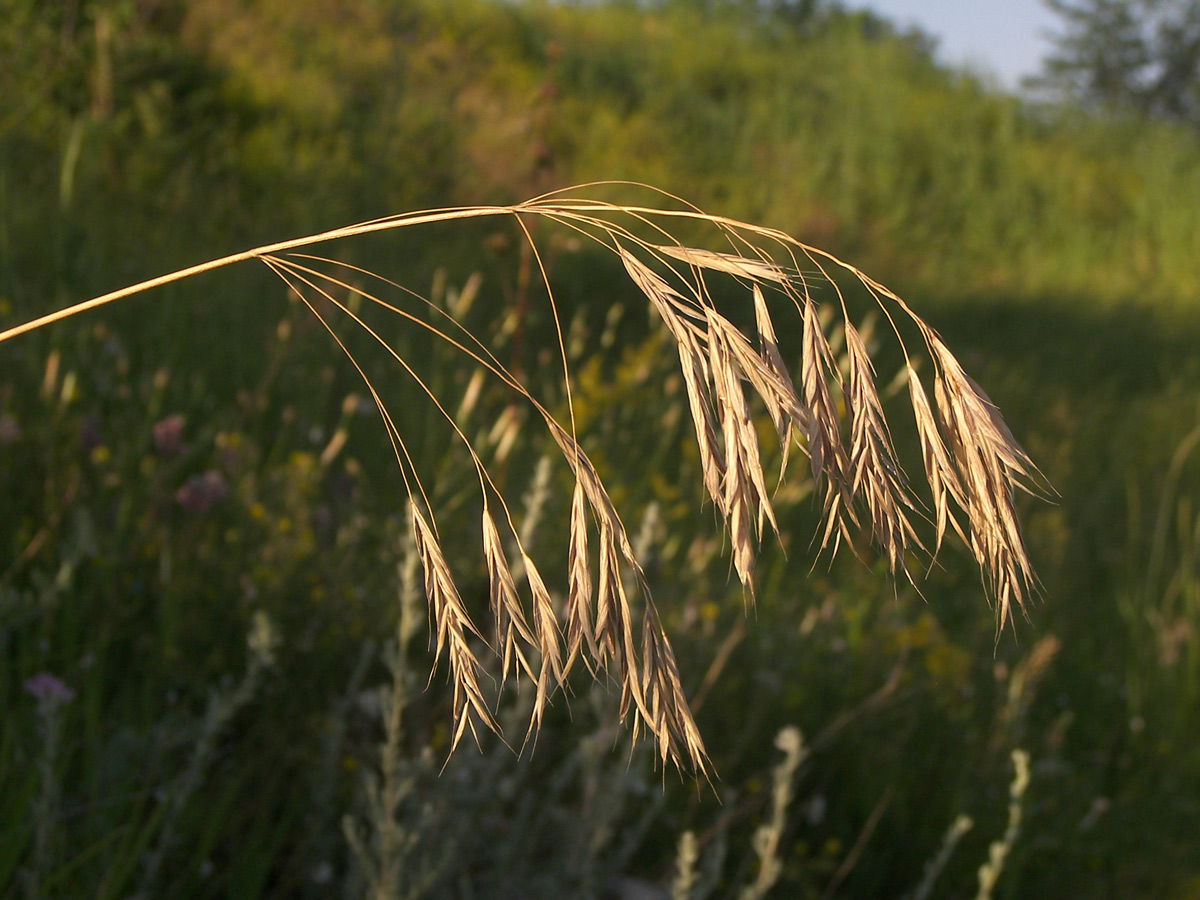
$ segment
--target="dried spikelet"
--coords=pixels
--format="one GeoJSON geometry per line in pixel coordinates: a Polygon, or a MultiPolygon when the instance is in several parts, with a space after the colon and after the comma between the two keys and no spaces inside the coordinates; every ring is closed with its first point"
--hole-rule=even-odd
{"type": "Polygon", "coordinates": [[[668,640],[652,608],[648,606],[643,617],[642,630],[643,681],[642,688],[649,713],[646,723],[647,730],[655,736],[662,762],[680,758],[679,741],[683,742],[684,750],[693,768],[703,770],[707,756],[698,730],[682,692],[677,666],[668,640]]]}
{"type": "Polygon", "coordinates": [[[848,500],[848,481],[845,475],[848,465],[841,437],[839,420],[828,382],[828,376],[836,370],[831,350],[823,332],[813,302],[805,299],[802,306],[803,324],[803,342],[801,388],[804,405],[809,415],[806,444],[815,484],[821,485],[823,476],[825,487],[824,512],[826,523],[820,546],[823,551],[836,530],[839,538],[846,530],[846,518],[853,515],[848,500]]]}
{"type": "Polygon", "coordinates": [[[928,340],[940,372],[935,381],[935,395],[943,434],[961,480],[967,504],[969,543],[996,601],[1000,627],[1009,619],[1013,602],[1024,612],[1026,596],[1036,584],[1016,515],[1013,497],[1015,487],[1030,490],[1020,479],[1033,479],[1037,471],[999,418],[989,398],[965,373],[948,349],[934,336],[928,340]]]}
{"type": "Polygon", "coordinates": [[[532,734],[540,725],[544,710],[552,690],[551,679],[555,688],[562,682],[563,673],[559,634],[553,601],[533,560],[522,549],[522,557],[533,600],[534,622],[538,648],[541,655],[541,667],[536,680],[536,693],[530,728],[532,734]]]}
{"type": "Polygon", "coordinates": [[[949,508],[949,499],[953,498],[961,509],[967,509],[967,503],[955,468],[944,444],[928,399],[913,365],[909,361],[907,365],[907,377],[926,477],[930,487],[934,503],[936,535],[934,549],[935,556],[940,547],[949,522],[965,543],[970,543],[949,508]]]}
{"type": "Polygon", "coordinates": [[[569,672],[585,641],[592,659],[598,658],[598,649],[592,623],[591,576],[589,564],[585,494],[581,483],[577,478],[572,497],[568,551],[568,593],[566,613],[567,627],[567,659],[563,666],[565,672],[569,672]]]}
{"type": "Polygon", "coordinates": [[[962,404],[983,443],[994,452],[997,459],[1015,479],[1013,483],[1031,491],[1026,482],[1036,481],[1041,475],[1023,450],[1017,443],[1000,416],[997,408],[979,385],[965,373],[956,359],[939,339],[934,338],[930,346],[945,377],[952,397],[962,404]]]}
{"type": "Polygon", "coordinates": [[[752,522],[757,522],[758,537],[761,537],[763,517],[769,520],[774,530],[778,528],[767,492],[760,459],[756,433],[729,344],[732,325],[710,310],[708,341],[709,361],[725,447],[726,468],[720,507],[729,527],[735,568],[742,583],[753,596],[753,566],[755,553],[750,531],[752,522]]]}
{"type": "MultiPolygon", "coordinates": [[[[649,589],[626,535],[625,530],[601,485],[593,485],[599,494],[594,500],[588,488],[588,479],[580,478],[599,523],[599,580],[597,589],[595,630],[596,650],[594,657],[597,666],[606,666],[610,659],[614,662],[621,695],[619,715],[623,721],[632,714],[631,729],[635,738],[643,727],[653,734],[661,750],[682,736],[692,761],[704,760],[702,742],[687,705],[674,661],[663,635],[656,637],[656,653],[639,664],[631,610],[621,571],[623,562],[628,565],[643,595],[647,613],[657,619],[649,589]],[[654,683],[658,698],[669,699],[669,709],[657,717],[647,702],[645,685],[654,683]],[[673,723],[667,732],[662,730],[663,720],[673,723]]],[[[567,450],[568,457],[580,461],[579,471],[590,471],[590,463],[580,450],[578,456],[567,450]]],[[[572,440],[565,432],[551,428],[562,443],[572,440]]],[[[678,756],[669,750],[668,757],[678,760],[678,756]]]]}
{"type": "Polygon", "coordinates": [[[417,553],[423,568],[426,594],[434,617],[436,641],[435,663],[446,655],[451,680],[454,723],[451,751],[456,747],[468,726],[477,740],[474,721],[476,717],[498,735],[499,728],[487,707],[477,679],[479,663],[468,644],[467,634],[479,635],[465,609],[436,538],[414,503],[409,505],[417,553]]]}
{"type": "Polygon", "coordinates": [[[697,441],[706,491],[717,506],[721,506],[721,485],[724,478],[726,463],[721,451],[719,438],[714,420],[707,382],[701,382],[701,376],[706,370],[695,341],[690,339],[678,345],[681,368],[697,441]]]}
{"type": "Polygon", "coordinates": [[[623,683],[627,677],[629,660],[625,651],[630,644],[630,625],[628,613],[628,604],[620,574],[620,562],[611,525],[602,517],[599,532],[599,576],[595,630],[598,647],[596,662],[600,665],[606,665],[609,658],[616,660],[620,669],[618,676],[623,683]]]}
{"type": "Polygon", "coordinates": [[[764,369],[759,368],[762,360],[751,351],[744,337],[728,320],[716,313],[709,311],[709,337],[710,359],[714,375],[714,387],[720,404],[728,409],[729,419],[737,438],[737,451],[753,493],[752,505],[760,519],[759,530],[761,536],[761,520],[764,515],[777,533],[778,528],[765,485],[765,477],[761,465],[757,435],[740,382],[740,376],[745,377],[763,394],[771,396],[774,403],[779,403],[780,397],[764,369]]]}
{"type": "Polygon", "coordinates": [[[713,415],[709,373],[699,344],[704,334],[684,318],[682,314],[697,315],[680,302],[681,296],[642,262],[618,244],[617,250],[630,277],[651,302],[675,340],[697,441],[706,491],[724,515],[721,483],[724,477],[726,463],[722,454],[713,415]]]}
{"type": "MultiPolygon", "coordinates": [[[[711,311],[708,317],[717,323],[729,354],[736,363],[740,377],[748,381],[765,405],[778,433],[781,446],[786,448],[792,427],[798,429],[800,434],[804,433],[810,418],[795,391],[794,385],[779,355],[769,316],[759,322],[766,330],[759,332],[760,350],[756,352],[746,337],[725,318],[711,311]]],[[[766,316],[765,303],[760,312],[756,311],[756,315],[766,316]]],[[[756,300],[762,296],[755,288],[756,300]]]]}
{"type": "MultiPolygon", "coordinates": [[[[602,519],[600,533],[600,565],[601,579],[598,598],[597,633],[616,662],[621,693],[619,714],[622,720],[634,711],[632,729],[635,739],[641,727],[649,727],[651,716],[645,702],[642,686],[643,679],[639,670],[631,610],[621,574],[622,554],[618,553],[617,537],[610,523],[602,519]]],[[[647,603],[651,603],[647,590],[644,594],[647,603]]]]}
{"type": "Polygon", "coordinates": [[[729,530],[735,569],[741,583],[752,601],[755,595],[753,572],[755,557],[755,551],[751,533],[750,523],[753,519],[750,490],[745,480],[742,465],[733,465],[727,472],[726,518],[729,530]]]}
{"type": "Polygon", "coordinates": [[[520,603],[513,575],[505,554],[496,526],[485,501],[482,516],[483,547],[489,582],[490,604],[495,624],[502,659],[501,680],[506,681],[511,667],[517,663],[533,680],[537,677],[523,652],[519,638],[528,646],[536,646],[536,641],[526,621],[523,609],[520,603]]]}
{"type": "Polygon", "coordinates": [[[786,281],[786,275],[773,263],[768,260],[760,258],[755,259],[743,256],[675,245],[664,245],[653,248],[664,254],[702,268],[706,268],[757,281],[762,280],[777,282],[786,281]]]}
{"type": "Polygon", "coordinates": [[[488,570],[492,612],[502,641],[502,680],[506,680],[514,659],[537,686],[531,724],[531,733],[539,726],[552,689],[562,683],[564,675],[554,603],[534,561],[520,548],[521,564],[532,595],[534,624],[532,632],[526,621],[517,593],[514,579],[506,558],[499,534],[485,500],[483,515],[484,554],[488,570]],[[523,652],[518,637],[528,646],[537,649],[541,657],[541,668],[536,674],[523,652]]]}
{"type": "Polygon", "coordinates": [[[628,537],[627,531],[590,459],[570,434],[550,416],[543,412],[544,421],[582,487],[589,504],[600,523],[608,526],[615,546],[620,551],[620,555],[630,567],[640,589],[648,592],[643,571],[628,537]]]}
{"type": "Polygon", "coordinates": [[[690,329],[694,330],[685,317],[698,318],[698,313],[688,305],[682,296],[644,263],[618,243],[617,251],[631,279],[651,302],[660,315],[670,331],[681,342],[690,329]]]}
{"type": "Polygon", "coordinates": [[[919,546],[920,542],[905,512],[914,508],[905,486],[903,475],[896,460],[874,381],[874,370],[859,332],[851,323],[845,322],[848,374],[846,392],[851,425],[849,456],[850,494],[866,503],[873,538],[884,554],[893,573],[898,569],[909,575],[905,555],[910,542],[919,546]]]}
{"type": "MultiPolygon", "coordinates": [[[[998,408],[978,383],[959,367],[957,372],[970,388],[974,403],[982,408],[989,421],[997,454],[1010,473],[1017,479],[1014,483],[1028,493],[1035,494],[1034,483],[1044,481],[1043,476],[1015,439],[1000,413],[998,408]]],[[[943,346],[944,355],[954,359],[943,346]]]]}
{"type": "Polygon", "coordinates": [[[756,389],[766,405],[778,435],[781,450],[780,481],[782,481],[789,456],[792,428],[796,428],[802,436],[807,430],[809,417],[800,402],[790,375],[780,353],[776,335],[761,288],[755,283],[753,290],[756,324],[762,364],[768,376],[762,386],[755,384],[756,389]]]}

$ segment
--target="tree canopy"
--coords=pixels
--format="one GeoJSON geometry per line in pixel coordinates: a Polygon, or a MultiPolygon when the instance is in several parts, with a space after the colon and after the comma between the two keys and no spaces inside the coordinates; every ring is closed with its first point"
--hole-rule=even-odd
{"type": "Polygon", "coordinates": [[[1056,52],[1046,60],[1044,83],[1087,105],[1130,109],[1168,120],[1200,125],[1200,0],[1047,0],[1047,5],[1061,17],[1064,30],[1055,36],[1056,52]]]}

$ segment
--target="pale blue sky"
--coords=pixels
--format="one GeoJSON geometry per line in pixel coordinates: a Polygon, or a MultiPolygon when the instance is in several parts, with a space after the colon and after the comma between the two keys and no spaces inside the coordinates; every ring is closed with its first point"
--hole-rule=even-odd
{"type": "Polygon", "coordinates": [[[1058,18],[1039,0],[848,0],[847,7],[870,8],[901,25],[916,25],[939,39],[938,60],[949,65],[966,65],[973,70],[993,74],[1006,89],[1016,89],[1022,76],[1036,74],[1042,58],[1051,48],[1043,33],[1057,28],[1058,18]]]}

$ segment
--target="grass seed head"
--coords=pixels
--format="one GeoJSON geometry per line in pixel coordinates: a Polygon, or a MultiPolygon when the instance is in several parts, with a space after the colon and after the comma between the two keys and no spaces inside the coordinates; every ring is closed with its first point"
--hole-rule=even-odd
{"type": "MultiPolygon", "coordinates": [[[[619,205],[593,200],[572,188],[511,206],[482,206],[408,213],[259,247],[111,292],[0,332],[0,342],[134,294],[244,260],[262,260],[308,305],[361,374],[382,417],[410,494],[412,528],[431,616],[436,661],[446,663],[453,696],[453,746],[479,723],[498,729],[479,684],[484,667],[474,650],[485,643],[458,591],[433,525],[434,510],[395,418],[330,319],[343,315],[377,342],[429,398],[470,452],[483,498],[483,552],[501,681],[524,676],[536,684],[532,729],[536,731],[546,706],[579,657],[596,676],[606,671],[621,687],[621,714],[635,734],[650,733],[662,759],[702,769],[707,761],[667,636],[618,510],[576,435],[569,368],[558,307],[528,222],[532,217],[561,226],[613,252],[675,342],[707,493],[730,535],[734,569],[748,592],[752,591],[755,550],[767,524],[780,531],[766,485],[752,399],[757,395],[771,421],[782,458],[781,480],[792,441],[804,451],[823,498],[819,548],[834,553],[862,529],[895,571],[908,572],[910,554],[924,548],[912,522],[916,503],[895,454],[866,343],[847,317],[841,289],[828,270],[849,273],[880,306],[893,326],[905,316],[918,328],[933,359],[933,404],[905,350],[910,399],[933,509],[935,554],[949,528],[962,537],[979,565],[1001,629],[1037,586],[1013,503],[1016,489],[1031,491],[1044,480],[981,387],[970,378],[936,333],[899,297],[852,266],[778,231],[699,212],[694,207],[619,205]],[[539,265],[559,340],[569,428],[559,422],[487,345],[454,317],[464,313],[479,284],[464,290],[457,303],[440,305],[379,275],[299,250],[327,241],[452,221],[504,216],[516,221],[539,265]],[[564,604],[559,602],[513,528],[501,493],[459,424],[470,415],[486,377],[494,377],[540,416],[573,475],[564,604]],[[362,300],[374,304],[462,354],[480,370],[453,416],[404,357],[354,311],[362,300]],[[846,355],[844,383],[800,262],[827,278],[839,297],[846,355]],[[718,310],[707,280],[715,276],[747,287],[756,326],[749,337],[718,310]],[[784,361],[768,301],[787,299],[801,319],[799,372],[796,382],[784,361]],[[528,608],[521,599],[488,498],[496,500],[513,538],[531,595],[528,608]],[[421,318],[368,292],[364,279],[400,290],[427,304],[436,315],[421,318]],[[711,227],[727,248],[719,251],[686,246],[674,240],[675,225],[711,227]],[[589,552],[589,531],[597,537],[595,595],[589,552]]],[[[514,412],[507,421],[505,452],[521,431],[514,412]]]]}

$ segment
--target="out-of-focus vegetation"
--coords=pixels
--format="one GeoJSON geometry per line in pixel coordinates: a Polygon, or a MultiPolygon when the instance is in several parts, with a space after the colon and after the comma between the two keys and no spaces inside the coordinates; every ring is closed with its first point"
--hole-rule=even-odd
{"type": "Polygon", "coordinates": [[[1047,0],[1047,5],[1060,16],[1061,30],[1052,36],[1057,49],[1044,63],[1044,73],[1035,81],[1076,101],[1099,109],[1126,110],[1196,127],[1200,124],[1200,4],[1193,0],[1166,3],[1161,0],[1047,0]]]}
{"type": "MultiPolygon", "coordinates": [[[[917,889],[959,815],[973,818],[928,896],[973,896],[992,842],[1006,837],[1014,748],[1030,754],[1030,778],[994,896],[1187,897],[1200,882],[1200,604],[1197,436],[1200,151],[1194,135],[1162,124],[1030,106],[930,62],[927,40],[870,17],[802,3],[507,3],[478,0],[100,0],[57,3],[0,0],[0,326],[224,252],[410,208],[507,201],[588,179],[638,179],[674,192],[708,210],[778,227],[851,260],[908,298],[961,356],[1062,495],[1054,504],[1028,503],[1026,522],[1046,601],[998,642],[967,554],[945,548],[920,596],[871,558],[814,564],[809,541],[819,514],[799,467],[779,493],[785,548],[759,558],[760,600],[747,619],[711,516],[696,514],[703,493],[680,385],[661,337],[621,274],[564,235],[538,234],[567,316],[582,434],[654,562],[648,570],[719,778],[712,787],[660,772],[613,733],[617,699],[582,683],[519,758],[501,746],[465,747],[443,767],[449,714],[440,674],[423,690],[428,661],[406,539],[402,484],[356,372],[270,273],[249,267],[173,287],[0,346],[0,698],[0,881],[4,896],[602,896],[648,882],[681,896],[896,897],[917,889]]],[[[553,331],[516,232],[475,225],[337,247],[338,254],[454,305],[531,381],[553,384],[553,331]]],[[[521,439],[521,412],[485,390],[463,420],[493,453],[538,554],[565,557],[566,470],[537,467],[545,446],[521,439]]],[[[486,597],[466,455],[404,387],[414,451],[461,546],[450,563],[486,597]]],[[[472,372],[418,335],[396,342],[456,405],[472,372]]],[[[920,468],[914,439],[897,433],[906,466],[920,468]]],[[[504,699],[501,715],[520,720],[525,694],[504,699]]]]}

